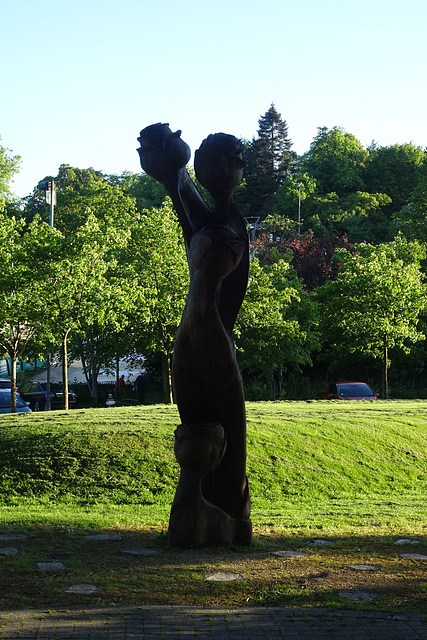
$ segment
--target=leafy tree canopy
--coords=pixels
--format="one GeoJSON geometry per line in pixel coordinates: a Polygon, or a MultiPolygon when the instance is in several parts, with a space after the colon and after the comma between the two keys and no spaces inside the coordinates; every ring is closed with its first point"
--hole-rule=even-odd
{"type": "Polygon", "coordinates": [[[318,129],[318,133],[311,144],[308,152],[302,156],[301,162],[303,170],[316,180],[320,193],[325,194],[336,192],[340,197],[354,191],[366,191],[363,177],[365,166],[369,156],[368,152],[353,135],[346,132],[341,127],[335,127],[329,130],[325,127],[318,129]]]}
{"type": "Polygon", "coordinates": [[[399,211],[404,205],[409,204],[412,194],[421,176],[422,167],[427,164],[426,155],[423,149],[412,144],[396,144],[388,147],[376,147],[370,151],[369,160],[366,165],[365,180],[368,190],[372,192],[379,191],[388,195],[391,199],[387,210],[393,212],[399,211]]]}
{"type": "Polygon", "coordinates": [[[267,112],[259,120],[258,137],[247,143],[243,158],[246,164],[244,175],[246,185],[244,194],[239,194],[240,201],[247,204],[246,209],[250,216],[264,217],[271,212],[274,196],[282,180],[295,158],[291,151],[292,143],[288,135],[288,126],[272,104],[267,112]]]}
{"type": "MultiPolygon", "coordinates": [[[[293,268],[289,266],[290,253],[271,264],[262,266],[256,257],[251,262],[248,290],[236,323],[235,329],[239,363],[244,373],[248,372],[252,375],[256,372],[267,380],[276,372],[290,369],[297,370],[304,364],[310,363],[310,353],[318,346],[317,333],[313,330],[317,321],[317,308],[312,300],[304,291],[302,285],[293,268]]],[[[280,392],[272,394],[280,397],[280,392]]]]}
{"type": "MultiPolygon", "coordinates": [[[[19,155],[12,155],[12,151],[10,149],[6,148],[0,144],[0,212],[5,211],[6,203],[14,199],[13,198],[10,188],[10,182],[12,181],[13,177],[19,170],[21,159],[19,155]]],[[[1,144],[1,135],[0,137],[0,142],[1,144]]]]}
{"type": "Polygon", "coordinates": [[[425,338],[424,334],[417,329],[418,318],[427,305],[427,292],[419,262],[425,257],[425,251],[420,244],[407,242],[401,235],[393,241],[375,246],[365,244],[359,245],[357,253],[351,253],[345,249],[337,249],[334,258],[341,264],[336,280],[326,282],[318,291],[319,300],[323,303],[322,319],[324,331],[333,347],[361,353],[369,357],[383,359],[384,394],[387,398],[387,387],[388,351],[395,346],[408,352],[411,344],[425,338]]]}
{"type": "Polygon", "coordinates": [[[113,186],[119,186],[126,195],[135,199],[137,210],[141,212],[144,210],[161,207],[162,204],[167,196],[167,193],[163,185],[147,174],[144,173],[136,174],[126,171],[119,175],[112,175],[106,176],[107,182],[113,186]]]}
{"type": "MultiPolygon", "coordinates": [[[[57,189],[57,200],[54,216],[54,226],[64,232],[75,231],[87,221],[91,215],[95,216],[99,223],[105,227],[112,223],[118,224],[120,220],[123,226],[127,227],[127,218],[135,209],[135,201],[131,196],[126,196],[120,186],[109,184],[102,173],[91,168],[87,169],[80,169],[64,164],[59,167],[57,176],[53,178],[49,176],[44,179],[54,179],[57,189]]],[[[25,216],[29,222],[38,214],[43,220],[48,220],[49,208],[45,201],[45,192],[35,189],[32,195],[27,200],[25,208],[25,216]]]]}

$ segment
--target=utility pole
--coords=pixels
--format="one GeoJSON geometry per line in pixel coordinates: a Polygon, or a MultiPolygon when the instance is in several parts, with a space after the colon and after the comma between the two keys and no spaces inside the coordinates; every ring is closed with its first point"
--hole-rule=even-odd
{"type": "MultiPolygon", "coordinates": [[[[48,181],[42,181],[37,184],[37,189],[45,191],[46,195],[46,201],[50,206],[50,227],[53,228],[54,224],[54,207],[56,203],[56,186],[54,180],[48,181]]],[[[48,352],[47,357],[47,370],[46,393],[46,397],[45,410],[50,412],[51,408],[50,380],[50,355],[48,352]]]]}

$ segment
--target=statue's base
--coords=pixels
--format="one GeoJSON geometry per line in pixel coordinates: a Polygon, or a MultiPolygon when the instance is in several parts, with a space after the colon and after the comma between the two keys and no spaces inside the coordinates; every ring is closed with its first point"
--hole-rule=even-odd
{"type": "Polygon", "coordinates": [[[252,541],[252,525],[250,519],[235,519],[214,506],[205,503],[203,509],[194,510],[189,507],[181,505],[172,506],[168,532],[172,545],[188,548],[215,545],[225,545],[238,544],[249,545],[252,541]]]}
{"type": "MultiPolygon", "coordinates": [[[[221,544],[229,545],[234,543],[248,545],[252,543],[252,524],[248,517],[236,518],[205,499],[202,492],[202,479],[219,464],[225,452],[226,442],[224,431],[220,424],[183,424],[175,431],[175,455],[181,467],[181,473],[171,510],[168,533],[172,544],[187,548],[221,544]]],[[[249,489],[247,484],[241,501],[242,505],[241,514],[249,514],[249,489]]]]}

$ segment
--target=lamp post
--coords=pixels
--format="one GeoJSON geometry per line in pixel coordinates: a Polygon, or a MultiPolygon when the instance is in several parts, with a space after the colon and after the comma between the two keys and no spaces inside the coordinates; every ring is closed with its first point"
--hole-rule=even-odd
{"type": "Polygon", "coordinates": [[[297,184],[297,185],[299,193],[298,200],[298,236],[300,235],[301,219],[301,190],[303,187],[303,185],[301,183],[297,184]]]}
{"type": "MultiPolygon", "coordinates": [[[[45,191],[46,195],[46,201],[50,206],[50,227],[53,228],[54,224],[54,207],[56,203],[56,186],[54,180],[44,181],[39,182],[36,188],[45,191]]],[[[45,411],[51,411],[50,376],[50,355],[48,352],[47,359],[47,371],[46,392],[46,396],[45,411]]]]}

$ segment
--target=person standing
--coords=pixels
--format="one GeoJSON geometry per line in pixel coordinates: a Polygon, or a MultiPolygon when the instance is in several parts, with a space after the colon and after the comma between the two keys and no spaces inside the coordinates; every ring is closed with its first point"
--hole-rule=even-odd
{"type": "Polygon", "coordinates": [[[141,370],[140,374],[138,376],[135,381],[134,386],[135,391],[136,389],[139,404],[145,404],[145,400],[146,392],[148,388],[149,384],[148,377],[145,370],[141,370]]]}

